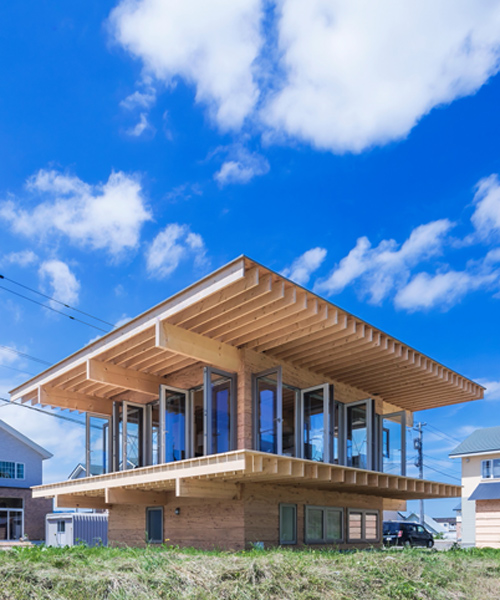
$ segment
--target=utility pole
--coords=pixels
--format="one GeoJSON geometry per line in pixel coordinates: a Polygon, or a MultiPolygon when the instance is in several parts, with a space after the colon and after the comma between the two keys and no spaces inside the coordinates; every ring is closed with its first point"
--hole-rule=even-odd
{"type": "MultiPolygon", "coordinates": [[[[422,428],[428,424],[419,422],[413,430],[418,432],[418,437],[414,441],[414,447],[417,452],[417,455],[415,461],[415,465],[419,470],[419,478],[423,480],[423,432],[422,428]]],[[[424,525],[424,502],[422,498],[420,501],[420,521],[421,525],[424,525]]]]}

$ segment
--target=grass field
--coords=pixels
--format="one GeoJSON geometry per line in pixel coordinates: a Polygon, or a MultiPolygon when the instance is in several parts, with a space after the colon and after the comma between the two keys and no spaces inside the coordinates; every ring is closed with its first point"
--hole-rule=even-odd
{"type": "Polygon", "coordinates": [[[80,546],[71,549],[37,548],[21,548],[0,553],[0,598],[21,600],[29,598],[82,600],[103,598],[116,600],[179,599],[283,600],[287,599],[384,600],[390,599],[433,600],[498,600],[500,596],[500,550],[453,550],[446,552],[432,552],[421,550],[355,552],[349,554],[321,550],[298,551],[278,550],[231,553],[184,550],[162,547],[135,549],[87,548],[80,546]]]}

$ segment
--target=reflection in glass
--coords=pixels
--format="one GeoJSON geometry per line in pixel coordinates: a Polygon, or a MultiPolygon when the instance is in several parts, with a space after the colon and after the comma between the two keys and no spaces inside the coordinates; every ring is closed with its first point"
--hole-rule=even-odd
{"type": "Polygon", "coordinates": [[[278,454],[277,421],[278,385],[277,378],[277,374],[273,373],[266,376],[256,378],[257,405],[258,411],[258,450],[265,452],[278,454]]]}
{"type": "Polygon", "coordinates": [[[382,450],[383,472],[398,475],[403,475],[403,461],[402,442],[403,418],[401,414],[383,416],[382,421],[382,450]]]}
{"type": "Polygon", "coordinates": [[[16,511],[10,511],[9,520],[9,530],[10,540],[19,540],[22,535],[22,514],[16,511]]]}
{"type": "Polygon", "coordinates": [[[160,449],[160,417],[159,402],[157,401],[150,405],[151,407],[151,447],[151,464],[156,465],[161,462],[160,449]]]}
{"type": "Polygon", "coordinates": [[[212,453],[219,453],[227,452],[232,449],[231,444],[231,379],[216,374],[212,374],[211,388],[212,410],[212,453]]]}
{"type": "Polygon", "coordinates": [[[296,397],[297,393],[295,389],[284,384],[282,391],[282,425],[283,447],[283,455],[293,457],[297,456],[296,451],[296,397]]]}
{"type": "Polygon", "coordinates": [[[103,474],[109,472],[109,419],[104,417],[89,415],[88,421],[89,433],[88,432],[89,449],[88,455],[89,461],[87,476],[93,476],[103,474]]]}
{"type": "Polygon", "coordinates": [[[366,404],[352,406],[346,405],[347,425],[346,438],[347,446],[346,465],[353,467],[367,469],[368,467],[367,461],[368,455],[368,443],[367,438],[368,434],[367,421],[367,408],[366,404]]]}
{"type": "Polygon", "coordinates": [[[186,450],[186,398],[184,393],[172,392],[167,390],[165,394],[165,462],[170,462],[182,460],[187,457],[186,450]]]}
{"type": "Polygon", "coordinates": [[[8,513],[9,512],[0,510],[0,541],[4,541],[8,540],[8,513]]]}
{"type": "Polygon", "coordinates": [[[316,461],[324,461],[324,388],[320,388],[313,390],[303,392],[304,426],[304,458],[316,461]]]}
{"type": "Polygon", "coordinates": [[[193,457],[204,456],[204,405],[203,388],[198,388],[193,393],[193,457]]]}
{"type": "Polygon", "coordinates": [[[307,507],[306,514],[306,538],[311,541],[318,540],[323,540],[323,509],[307,507]]]}
{"type": "Polygon", "coordinates": [[[143,426],[144,411],[143,407],[139,407],[127,405],[126,444],[126,462],[125,469],[133,469],[144,465],[143,448],[143,440],[144,424],[143,426]]]}

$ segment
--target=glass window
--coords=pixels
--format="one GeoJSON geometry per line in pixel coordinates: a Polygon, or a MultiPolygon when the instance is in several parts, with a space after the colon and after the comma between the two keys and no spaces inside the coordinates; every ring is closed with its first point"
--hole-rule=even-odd
{"type": "Polygon", "coordinates": [[[87,456],[89,462],[87,466],[87,476],[93,476],[103,474],[109,472],[109,419],[105,417],[96,416],[88,414],[87,419],[87,425],[88,429],[87,436],[88,449],[87,456]]]}
{"type": "Polygon", "coordinates": [[[283,455],[293,457],[297,456],[296,449],[296,406],[297,390],[287,385],[283,384],[282,395],[282,424],[283,446],[283,455]]]}
{"type": "Polygon", "coordinates": [[[221,376],[213,372],[211,384],[212,406],[212,453],[223,453],[232,450],[231,437],[231,379],[226,377],[219,377],[221,376]]]}
{"type": "Polygon", "coordinates": [[[204,455],[204,399],[203,388],[198,388],[192,392],[193,414],[193,427],[192,434],[193,452],[192,457],[199,457],[204,455]]]}
{"type": "Polygon", "coordinates": [[[304,439],[304,458],[316,461],[325,461],[325,400],[324,396],[325,392],[324,386],[303,392],[303,401],[304,429],[303,433],[304,439]]]}
{"type": "Polygon", "coordinates": [[[58,520],[60,521],[57,521],[57,533],[65,533],[65,530],[66,522],[62,520],[58,520]]]}
{"type": "Polygon", "coordinates": [[[404,457],[405,443],[404,439],[405,431],[405,424],[404,413],[393,413],[395,414],[385,415],[380,417],[382,421],[382,472],[398,475],[405,475],[405,464],[404,457]]]}
{"type": "Polygon", "coordinates": [[[343,536],[342,535],[342,510],[336,509],[326,509],[326,540],[341,540],[343,536]]]}
{"type": "Polygon", "coordinates": [[[25,466],[24,463],[16,463],[16,478],[19,479],[24,479],[25,475],[24,474],[25,470],[25,466]]]}
{"type": "Polygon", "coordinates": [[[346,451],[347,449],[346,462],[347,466],[365,469],[372,468],[369,465],[369,444],[368,437],[369,433],[368,424],[368,402],[354,405],[346,405],[346,451]]]}
{"type": "Polygon", "coordinates": [[[4,461],[0,461],[0,478],[13,479],[15,478],[15,463],[13,462],[4,461]]]}
{"type": "Polygon", "coordinates": [[[257,433],[258,437],[257,446],[258,451],[278,454],[278,417],[277,413],[278,407],[278,373],[270,373],[270,374],[256,378],[257,414],[257,433]]]}
{"type": "Polygon", "coordinates": [[[339,508],[305,506],[305,539],[306,543],[332,543],[342,541],[343,537],[343,509],[339,508]]]}
{"type": "Polygon", "coordinates": [[[293,504],[280,504],[280,544],[296,544],[297,542],[296,530],[297,516],[297,507],[293,504]]]}
{"type": "Polygon", "coordinates": [[[122,470],[133,469],[145,465],[144,456],[144,406],[135,406],[124,402],[124,407],[126,411],[126,435],[125,442],[126,464],[122,466],[122,470]]]}
{"type": "Polygon", "coordinates": [[[187,448],[186,443],[186,397],[184,393],[180,393],[175,391],[165,390],[165,425],[164,448],[165,456],[164,461],[168,463],[185,459],[187,457],[186,452],[187,448]]]}
{"type": "Polygon", "coordinates": [[[492,462],[492,477],[495,478],[500,478],[500,459],[493,459],[492,462]]]}
{"type": "MultiPolygon", "coordinates": [[[[492,474],[491,467],[491,460],[483,460],[482,463],[482,478],[486,479],[487,478],[491,478],[492,474]]],[[[0,470],[1,468],[1,462],[0,464],[0,470]]]]}
{"type": "Polygon", "coordinates": [[[161,507],[146,508],[146,531],[148,543],[163,543],[163,508],[161,507]]]}

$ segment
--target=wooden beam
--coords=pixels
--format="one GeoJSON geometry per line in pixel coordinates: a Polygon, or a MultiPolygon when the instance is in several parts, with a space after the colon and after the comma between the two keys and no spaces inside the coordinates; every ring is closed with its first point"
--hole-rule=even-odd
{"type": "Polygon", "coordinates": [[[212,339],[202,335],[165,322],[157,322],[156,335],[156,345],[161,348],[211,365],[225,370],[235,372],[239,370],[241,359],[240,351],[235,347],[212,339]]]}
{"type": "Polygon", "coordinates": [[[203,481],[189,478],[190,479],[176,478],[175,493],[176,497],[184,497],[208,499],[240,499],[241,495],[241,486],[237,483],[233,483],[220,481],[220,482],[203,481]]]}
{"type": "Polygon", "coordinates": [[[393,499],[387,498],[383,498],[382,502],[383,510],[386,511],[398,511],[403,512],[407,510],[406,505],[407,507],[406,501],[404,500],[393,499]]]}
{"type": "Polygon", "coordinates": [[[109,363],[102,362],[95,359],[91,359],[87,361],[87,380],[110,385],[125,389],[144,393],[158,398],[160,385],[166,383],[165,380],[156,376],[125,368],[109,363]]]}
{"type": "Polygon", "coordinates": [[[58,388],[53,388],[46,386],[38,388],[38,404],[55,406],[72,410],[78,410],[84,412],[90,412],[105,415],[112,415],[112,401],[108,399],[95,397],[65,390],[58,388]]]}
{"type": "Polygon", "coordinates": [[[171,497],[167,492],[157,492],[136,490],[132,490],[124,488],[105,488],[105,499],[107,504],[128,504],[139,505],[162,506],[166,505],[171,497]]]}
{"type": "Polygon", "coordinates": [[[69,494],[61,494],[54,497],[54,508],[78,508],[101,509],[105,509],[110,508],[102,497],[98,497],[69,494]]]}

